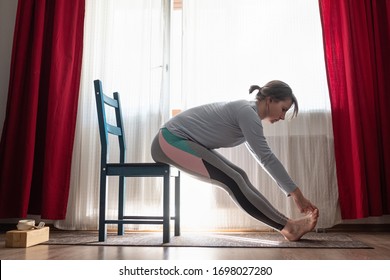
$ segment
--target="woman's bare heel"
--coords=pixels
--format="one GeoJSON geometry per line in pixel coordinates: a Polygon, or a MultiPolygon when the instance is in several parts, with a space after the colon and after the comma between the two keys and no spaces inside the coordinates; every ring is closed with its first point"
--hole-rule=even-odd
{"type": "Polygon", "coordinates": [[[315,228],[318,219],[319,213],[318,209],[315,209],[315,210],[302,218],[295,220],[293,220],[289,219],[287,223],[283,229],[282,228],[281,233],[285,238],[286,239],[290,241],[297,241],[305,234],[311,231],[315,228]]]}

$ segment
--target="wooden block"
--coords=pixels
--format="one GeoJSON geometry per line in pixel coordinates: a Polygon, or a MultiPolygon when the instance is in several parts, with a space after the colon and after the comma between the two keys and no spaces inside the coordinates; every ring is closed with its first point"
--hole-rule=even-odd
{"type": "Polygon", "coordinates": [[[6,232],[6,247],[21,248],[26,248],[49,240],[49,227],[44,227],[39,229],[25,230],[13,230],[6,232]]]}

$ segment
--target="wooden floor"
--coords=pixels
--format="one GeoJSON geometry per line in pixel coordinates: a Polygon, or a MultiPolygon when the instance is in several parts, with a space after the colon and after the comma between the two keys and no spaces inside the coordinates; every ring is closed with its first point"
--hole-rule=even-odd
{"type": "Polygon", "coordinates": [[[189,248],[182,248],[138,247],[103,246],[57,245],[38,245],[28,248],[5,248],[5,242],[0,244],[0,259],[3,260],[390,260],[390,232],[344,232],[352,238],[363,242],[373,247],[373,249],[307,249],[293,248],[289,249],[283,248],[189,248]]]}

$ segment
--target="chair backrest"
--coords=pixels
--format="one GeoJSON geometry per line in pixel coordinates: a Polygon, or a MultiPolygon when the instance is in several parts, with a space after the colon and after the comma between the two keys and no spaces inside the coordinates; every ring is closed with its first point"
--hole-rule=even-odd
{"type": "Polygon", "coordinates": [[[95,80],[94,83],[95,94],[97,109],[99,128],[101,147],[101,152],[102,164],[107,163],[109,140],[108,134],[114,135],[118,137],[120,152],[120,163],[124,163],[126,159],[125,158],[125,154],[126,149],[125,142],[125,136],[123,127],[123,123],[120,100],[118,92],[114,92],[112,98],[103,93],[102,84],[100,80],[95,80]],[[108,123],[106,118],[107,114],[106,111],[110,107],[114,108],[115,114],[116,124],[108,123]]]}

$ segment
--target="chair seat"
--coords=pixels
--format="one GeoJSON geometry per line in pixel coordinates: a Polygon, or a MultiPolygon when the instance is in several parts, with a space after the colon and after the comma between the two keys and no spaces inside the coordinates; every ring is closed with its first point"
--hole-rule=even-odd
{"type": "Polygon", "coordinates": [[[169,171],[170,166],[166,164],[160,163],[111,163],[106,165],[106,174],[109,176],[122,176],[127,177],[148,176],[162,176],[166,175],[169,171]]]}

